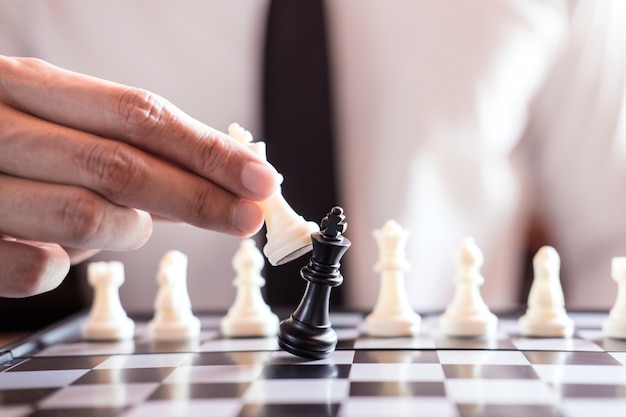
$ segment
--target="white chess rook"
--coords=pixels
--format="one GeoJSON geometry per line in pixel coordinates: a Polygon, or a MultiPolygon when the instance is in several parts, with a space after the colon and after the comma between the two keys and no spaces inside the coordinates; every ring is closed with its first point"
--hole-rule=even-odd
{"type": "Polygon", "coordinates": [[[89,284],[94,288],[94,300],[87,320],[83,326],[83,336],[89,340],[123,340],[132,338],[134,334],[134,321],[128,317],[120,302],[119,293],[119,288],[124,282],[124,265],[116,260],[111,262],[94,262],[89,264],[87,270],[89,284]]]}
{"type": "Polygon", "coordinates": [[[235,301],[221,321],[221,330],[223,335],[227,337],[259,337],[272,336],[277,334],[279,319],[265,302],[260,289],[265,285],[265,279],[260,275],[264,264],[264,258],[256,246],[253,239],[243,239],[233,258],[232,265],[236,272],[236,277],[233,283],[237,290],[235,301]]]}
{"type": "Polygon", "coordinates": [[[610,312],[608,317],[603,323],[603,332],[605,337],[619,339],[626,339],[626,257],[614,257],[611,262],[611,272],[612,278],[618,283],[618,290],[616,300],[610,312]]]}
{"type": "Polygon", "coordinates": [[[405,289],[404,273],[410,269],[410,265],[406,259],[405,248],[409,232],[393,220],[388,220],[382,228],[373,232],[379,249],[380,258],[375,267],[375,271],[380,273],[380,286],[378,300],[372,312],[366,318],[366,328],[369,335],[379,337],[391,337],[412,336],[420,333],[421,318],[411,307],[405,289]]]}
{"type": "Polygon", "coordinates": [[[564,295],[560,281],[560,258],[556,250],[550,246],[542,246],[533,259],[534,277],[529,294],[527,312],[519,319],[520,331],[524,336],[539,337],[571,337],[574,330],[574,322],[567,314],[565,307],[564,295]]]}
{"type": "Polygon", "coordinates": [[[484,261],[482,253],[472,237],[467,237],[463,241],[456,258],[457,272],[455,277],[456,291],[451,303],[440,317],[440,324],[444,334],[450,336],[490,336],[496,332],[498,320],[485,303],[480,293],[480,287],[484,282],[484,277],[479,273],[484,261]]]}
{"type": "MultiPolygon", "coordinates": [[[[273,266],[287,263],[303,255],[311,250],[311,233],[319,232],[319,225],[311,221],[307,221],[293,210],[294,209],[287,203],[280,189],[261,204],[265,216],[266,234],[267,242],[262,251],[273,266]]],[[[228,129],[228,135],[247,145],[260,156],[267,160],[265,142],[253,142],[252,134],[234,122],[228,129]]]]}
{"type": "Polygon", "coordinates": [[[186,255],[178,251],[173,250],[167,252],[160,262],[157,277],[159,287],[155,301],[155,316],[149,323],[149,329],[153,340],[170,341],[183,341],[197,338],[200,334],[201,324],[200,320],[193,315],[191,304],[187,288],[187,267],[188,259],[186,255]]]}

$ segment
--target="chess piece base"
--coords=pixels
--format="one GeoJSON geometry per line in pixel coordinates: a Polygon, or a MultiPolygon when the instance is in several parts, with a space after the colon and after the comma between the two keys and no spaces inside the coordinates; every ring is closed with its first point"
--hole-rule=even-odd
{"type": "Polygon", "coordinates": [[[240,317],[226,315],[220,322],[221,330],[222,334],[227,337],[267,337],[277,335],[279,320],[275,314],[270,312],[260,315],[257,314],[240,317]]]}
{"type": "Polygon", "coordinates": [[[443,332],[447,336],[471,337],[480,336],[488,336],[496,333],[498,321],[497,317],[492,313],[488,311],[474,314],[460,315],[443,314],[440,318],[440,325],[443,332]]]}
{"type": "Polygon", "coordinates": [[[519,319],[520,331],[523,336],[536,337],[556,337],[560,338],[572,336],[574,331],[574,322],[564,311],[560,314],[553,314],[551,317],[537,314],[526,314],[519,319]]]}
{"type": "Polygon", "coordinates": [[[372,313],[366,317],[366,328],[368,335],[376,337],[392,337],[413,336],[419,334],[421,327],[421,318],[417,313],[409,314],[383,315],[372,313]]]}
{"type": "Polygon", "coordinates": [[[334,350],[337,344],[337,336],[334,330],[330,327],[317,327],[309,326],[296,320],[293,316],[280,323],[278,334],[278,343],[281,348],[288,352],[301,357],[318,360],[330,357],[334,350]]]}
{"type": "Polygon", "coordinates": [[[166,321],[154,320],[149,323],[149,329],[153,339],[161,341],[179,341],[197,338],[200,334],[201,324],[200,320],[196,316],[192,316],[184,320],[178,321],[166,321]]]}
{"type": "Polygon", "coordinates": [[[626,319],[614,319],[610,317],[603,322],[602,328],[604,336],[609,338],[616,339],[626,339],[626,319]]]}
{"type": "Polygon", "coordinates": [[[109,322],[87,322],[83,327],[83,335],[88,340],[108,341],[117,340],[123,340],[132,339],[134,336],[135,325],[133,320],[127,317],[122,317],[124,318],[109,322]]]}
{"type": "Polygon", "coordinates": [[[280,234],[268,232],[266,245],[264,246],[263,251],[271,265],[276,266],[284,264],[298,258],[311,251],[311,233],[319,231],[319,226],[313,222],[305,222],[304,219],[302,223],[295,223],[282,230],[280,234]]]}

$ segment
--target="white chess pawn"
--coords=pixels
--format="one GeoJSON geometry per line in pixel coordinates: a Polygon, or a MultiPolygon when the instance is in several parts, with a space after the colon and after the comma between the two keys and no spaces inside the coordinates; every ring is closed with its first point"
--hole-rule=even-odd
{"type": "Polygon", "coordinates": [[[94,262],[89,264],[87,270],[89,283],[94,289],[94,301],[87,320],[83,326],[83,336],[89,340],[123,340],[132,338],[134,334],[134,321],[128,317],[120,302],[119,293],[119,288],[124,282],[124,265],[116,260],[109,262],[94,262]]]}
{"type": "Polygon", "coordinates": [[[261,289],[265,284],[265,279],[260,275],[264,264],[264,258],[252,239],[243,239],[233,258],[232,265],[236,272],[236,277],[233,283],[237,289],[235,301],[221,321],[221,331],[225,337],[260,337],[276,335],[278,329],[279,319],[270,309],[263,299],[261,289]]]}
{"type": "Polygon", "coordinates": [[[406,259],[405,248],[409,232],[393,220],[388,220],[382,228],[373,232],[379,249],[380,258],[375,267],[375,271],[380,272],[380,286],[378,300],[372,312],[366,318],[366,327],[368,335],[380,337],[395,337],[416,335],[420,332],[421,318],[412,308],[409,302],[405,287],[404,273],[410,269],[410,265],[406,259]]]}
{"type": "Polygon", "coordinates": [[[149,323],[149,328],[152,338],[159,341],[177,341],[193,339],[199,337],[201,326],[200,320],[193,315],[187,287],[187,267],[188,259],[186,255],[181,252],[173,250],[167,252],[160,261],[157,279],[159,287],[155,301],[155,316],[149,323]]]}
{"type": "Polygon", "coordinates": [[[484,261],[482,253],[472,237],[466,237],[456,257],[457,273],[455,277],[456,291],[453,300],[444,313],[440,317],[440,324],[444,334],[450,336],[488,336],[494,334],[497,328],[498,319],[484,302],[480,293],[480,287],[484,282],[484,277],[479,273],[484,261]]]}
{"type": "MultiPolygon", "coordinates": [[[[273,266],[284,264],[303,255],[312,249],[310,233],[319,232],[319,225],[311,221],[307,221],[301,216],[297,214],[287,202],[280,189],[261,204],[265,216],[266,234],[267,242],[262,251],[273,266]]],[[[228,129],[228,135],[247,145],[260,156],[267,160],[265,142],[254,142],[251,133],[234,122],[228,129]]]]}
{"type": "Polygon", "coordinates": [[[542,246],[533,259],[534,277],[529,294],[527,312],[519,320],[520,330],[523,336],[542,337],[571,337],[574,330],[574,321],[566,314],[564,296],[560,281],[560,258],[556,250],[549,246],[542,246]]]}
{"type": "Polygon", "coordinates": [[[626,257],[614,257],[611,263],[611,272],[612,278],[618,283],[618,291],[615,303],[610,312],[608,317],[603,323],[603,332],[605,337],[620,339],[626,339],[626,257]]]}

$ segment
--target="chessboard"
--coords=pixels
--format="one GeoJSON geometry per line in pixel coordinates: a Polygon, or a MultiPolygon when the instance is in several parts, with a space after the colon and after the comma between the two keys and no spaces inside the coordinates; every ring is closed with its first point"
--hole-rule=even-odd
{"type": "Polygon", "coordinates": [[[221,314],[199,314],[203,329],[196,340],[180,342],[156,341],[150,337],[146,320],[136,318],[135,338],[126,341],[106,342],[87,341],[82,338],[81,328],[87,316],[83,313],[7,347],[0,354],[0,415],[4,417],[108,417],[211,416],[234,417],[328,416],[347,417],[388,416],[530,416],[534,417],[623,416],[626,412],[626,341],[603,338],[601,327],[605,313],[570,313],[576,324],[574,336],[566,338],[529,338],[519,335],[518,315],[500,316],[497,334],[491,337],[446,337],[440,333],[437,315],[424,315],[420,334],[412,337],[375,338],[365,335],[364,314],[332,312],[330,319],[339,339],[336,349],[328,359],[307,360],[280,350],[276,337],[244,338],[224,338],[220,331],[221,314]]]}

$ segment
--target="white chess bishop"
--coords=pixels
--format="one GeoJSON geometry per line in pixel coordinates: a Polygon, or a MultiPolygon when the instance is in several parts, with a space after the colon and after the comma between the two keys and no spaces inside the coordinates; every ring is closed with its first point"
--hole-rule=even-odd
{"type": "Polygon", "coordinates": [[[157,280],[159,287],[155,301],[155,315],[148,325],[152,339],[160,341],[183,341],[197,338],[200,334],[201,322],[193,313],[187,287],[187,269],[188,257],[180,251],[172,250],[167,252],[160,261],[157,276],[157,280]]]}
{"type": "Polygon", "coordinates": [[[444,334],[448,336],[489,336],[495,333],[497,329],[498,319],[490,310],[482,298],[479,287],[484,283],[484,278],[479,271],[484,261],[482,253],[472,237],[466,237],[463,241],[460,249],[456,257],[457,272],[455,278],[456,290],[453,300],[439,319],[441,328],[444,334]]]}
{"type": "Polygon", "coordinates": [[[374,268],[380,275],[380,288],[377,302],[373,310],[365,319],[366,327],[368,335],[379,337],[389,337],[412,336],[420,333],[421,317],[411,308],[405,288],[404,273],[410,269],[410,265],[406,259],[405,248],[409,234],[407,230],[402,228],[395,220],[388,220],[381,229],[375,230],[373,234],[378,245],[380,257],[374,268]]]}
{"type": "Polygon", "coordinates": [[[135,325],[133,320],[128,317],[120,302],[119,293],[119,287],[125,282],[124,265],[119,261],[103,262],[91,262],[87,268],[88,282],[94,289],[94,300],[87,320],[82,327],[84,337],[88,340],[125,340],[133,337],[135,325]]]}
{"type": "Polygon", "coordinates": [[[611,262],[611,272],[612,278],[618,283],[618,290],[616,300],[610,312],[608,317],[603,323],[603,332],[606,337],[618,339],[626,339],[626,257],[614,257],[611,262]]]}
{"type": "MultiPolygon", "coordinates": [[[[287,263],[303,255],[312,249],[310,233],[319,232],[319,225],[311,221],[307,221],[293,210],[287,202],[279,189],[270,197],[261,203],[265,217],[266,233],[267,242],[262,251],[273,266],[287,263]]],[[[228,135],[248,146],[260,156],[267,160],[265,142],[253,142],[252,134],[238,124],[234,123],[228,127],[228,135]]]]}
{"type": "Polygon", "coordinates": [[[564,295],[560,281],[560,258],[556,250],[550,246],[542,246],[533,259],[534,278],[529,294],[527,311],[519,320],[520,330],[523,336],[540,337],[571,337],[574,330],[574,322],[567,314],[565,307],[564,295]]]}
{"type": "Polygon", "coordinates": [[[236,277],[233,283],[237,290],[235,301],[221,321],[221,330],[223,335],[227,337],[258,337],[273,336],[277,334],[279,321],[278,317],[274,314],[264,300],[260,289],[265,285],[265,280],[261,274],[264,263],[264,258],[252,239],[243,239],[232,261],[232,265],[236,272],[236,277]]]}

